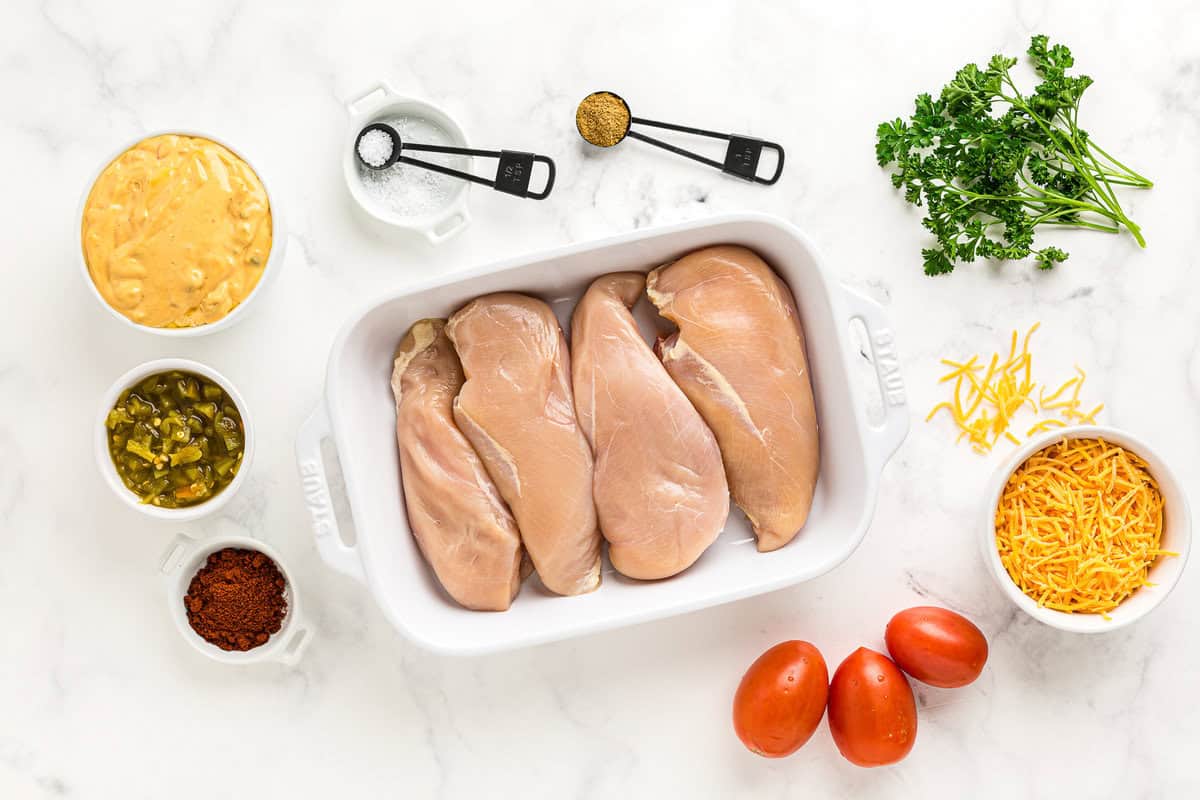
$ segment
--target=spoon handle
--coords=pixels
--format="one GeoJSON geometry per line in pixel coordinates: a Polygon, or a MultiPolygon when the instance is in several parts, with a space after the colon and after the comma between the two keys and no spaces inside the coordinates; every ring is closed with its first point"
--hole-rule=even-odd
{"type": "Polygon", "coordinates": [[[765,185],[772,185],[778,181],[782,173],[785,154],[780,144],[742,135],[728,134],[642,118],[632,117],[631,123],[683,133],[728,141],[724,162],[719,162],[633,130],[629,130],[628,136],[713,167],[745,180],[765,185]],[[757,168],[763,149],[773,149],[778,156],[774,174],[766,178],[757,175],[757,168]]]}
{"type": "Polygon", "coordinates": [[[554,184],[556,173],[554,161],[547,156],[520,151],[502,150],[498,151],[414,143],[404,143],[397,161],[491,187],[501,192],[530,199],[541,200],[549,196],[554,184]],[[403,155],[403,151],[412,151],[491,158],[499,160],[494,178],[490,179],[403,155]],[[539,192],[528,191],[534,163],[542,163],[548,171],[544,188],[539,192]]]}

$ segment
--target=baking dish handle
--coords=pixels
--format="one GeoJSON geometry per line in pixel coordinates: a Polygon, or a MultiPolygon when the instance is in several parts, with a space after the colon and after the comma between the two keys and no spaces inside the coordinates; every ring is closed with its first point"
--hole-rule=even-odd
{"type": "Polygon", "coordinates": [[[365,576],[356,546],[349,545],[341,538],[336,513],[332,504],[328,481],[321,452],[321,442],[331,437],[331,428],[325,404],[322,402],[301,426],[296,439],[296,455],[305,503],[310,515],[311,523],[318,550],[323,560],[333,568],[364,583],[365,576]]]}
{"type": "Polygon", "coordinates": [[[910,418],[905,389],[896,348],[894,332],[888,323],[883,309],[878,303],[854,290],[843,286],[844,297],[849,311],[847,323],[856,319],[861,321],[865,328],[883,405],[883,420],[877,424],[868,424],[865,446],[876,470],[881,470],[903,441],[909,430],[910,418]]]}

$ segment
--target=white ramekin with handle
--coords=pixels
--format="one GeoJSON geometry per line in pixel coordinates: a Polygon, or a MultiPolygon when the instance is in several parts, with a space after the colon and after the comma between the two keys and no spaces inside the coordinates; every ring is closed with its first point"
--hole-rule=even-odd
{"type": "Polygon", "coordinates": [[[287,239],[282,209],[277,195],[273,193],[266,175],[243,151],[222,138],[210,133],[189,129],[168,129],[145,133],[122,145],[99,165],[88,179],[78,205],[76,217],[79,237],[77,255],[84,283],[100,305],[113,317],[130,328],[162,337],[183,338],[203,336],[229,328],[249,315],[251,309],[267,292],[283,265],[287,239]],[[203,138],[221,145],[248,164],[255,173],[266,191],[272,222],[272,235],[271,248],[263,272],[253,290],[243,300],[221,319],[203,325],[175,328],[166,328],[144,325],[131,320],[108,303],[101,294],[91,276],[84,251],[83,234],[83,218],[88,199],[96,181],[107,167],[121,155],[144,140],[160,135],[176,135],[203,138]]]}
{"type": "Polygon", "coordinates": [[[1104,633],[1118,630],[1142,618],[1164,601],[1178,582],[1187,563],[1191,541],[1191,515],[1187,496],[1182,483],[1157,452],[1146,442],[1123,430],[1114,427],[1090,425],[1047,431],[1034,437],[1011,453],[995,472],[987,486],[978,532],[981,551],[989,572],[1005,595],[1020,609],[1038,621],[1061,630],[1077,633],[1104,633]],[[995,538],[995,515],[1003,491],[1013,473],[1034,454],[1064,439],[1099,439],[1126,449],[1144,460],[1162,495],[1164,504],[1164,526],[1161,545],[1162,550],[1177,552],[1178,556],[1160,556],[1150,568],[1148,579],[1154,585],[1142,587],[1108,614],[1109,620],[1098,614],[1070,613],[1042,607],[1020,589],[1010,576],[1001,561],[995,538]]]}
{"type": "Polygon", "coordinates": [[[255,449],[254,429],[246,403],[231,381],[213,368],[192,360],[176,358],[167,358],[149,361],[132,368],[116,379],[102,397],[95,425],[94,446],[97,465],[106,482],[118,498],[130,507],[150,517],[176,522],[191,521],[215,513],[228,503],[244,483],[252,463],[255,449]],[[242,462],[233,481],[220,492],[209,499],[194,505],[177,508],[163,508],[145,502],[123,482],[109,453],[107,417],[122,393],[150,375],[173,370],[195,373],[214,382],[224,390],[241,416],[243,431],[243,451],[242,462]]]}
{"type": "Polygon", "coordinates": [[[164,553],[159,565],[160,572],[165,578],[168,609],[182,637],[196,650],[214,660],[224,663],[241,665],[273,661],[288,665],[296,664],[311,639],[311,629],[302,616],[298,587],[277,551],[262,541],[245,536],[228,536],[200,539],[178,534],[164,553]],[[226,548],[246,549],[259,552],[271,559],[284,577],[286,584],[284,595],[287,607],[281,628],[262,645],[246,651],[226,651],[205,640],[189,624],[184,602],[191,580],[204,565],[210,555],[226,548]]]}
{"type": "MultiPolygon", "coordinates": [[[[384,208],[367,195],[360,179],[355,147],[359,132],[369,124],[400,116],[425,119],[441,128],[449,137],[451,146],[467,148],[467,139],[460,125],[441,108],[428,102],[400,95],[384,81],[360,93],[346,104],[349,120],[343,155],[343,173],[349,192],[361,209],[372,218],[393,226],[422,234],[432,245],[440,244],[463,230],[471,222],[468,207],[470,181],[458,180],[453,194],[443,207],[422,215],[403,215],[384,208]]],[[[469,170],[471,158],[463,155],[461,170],[469,170]]]]}

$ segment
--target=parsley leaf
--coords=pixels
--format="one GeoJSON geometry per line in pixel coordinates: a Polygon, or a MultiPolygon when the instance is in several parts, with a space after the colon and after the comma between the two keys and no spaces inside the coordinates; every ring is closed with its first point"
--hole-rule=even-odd
{"type": "Polygon", "coordinates": [[[1115,233],[1126,229],[1142,247],[1146,245],[1140,229],[1120,207],[1114,187],[1149,188],[1154,184],[1107,153],[1078,124],[1080,98],[1093,81],[1089,76],[1068,74],[1075,60],[1067,47],[1036,34],[1027,51],[1030,63],[1042,82],[1023,95],[1010,72],[1019,60],[1001,55],[992,56],[984,69],[973,63],[962,67],[936,97],[925,92],[916,97],[912,116],[879,124],[876,133],[876,156],[880,167],[891,168],[891,181],[909,203],[927,209],[922,225],[936,238],[937,246],[922,250],[924,269],[928,275],[949,274],[958,263],[977,259],[1018,260],[1033,256],[1039,269],[1050,269],[1069,258],[1060,247],[1034,247],[1034,229],[1044,225],[1076,227],[1115,233]]]}

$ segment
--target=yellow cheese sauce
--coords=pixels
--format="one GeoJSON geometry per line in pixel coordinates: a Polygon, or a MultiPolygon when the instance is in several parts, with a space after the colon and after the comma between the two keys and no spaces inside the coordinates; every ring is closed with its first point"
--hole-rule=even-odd
{"type": "Polygon", "coordinates": [[[272,242],[272,217],[265,188],[251,166],[223,146],[206,138],[169,134],[147,138],[114,159],[97,178],[85,205],[82,222],[83,253],[91,278],[106,302],[129,319],[142,325],[164,328],[193,327],[221,320],[253,291],[265,269],[272,242]]]}

